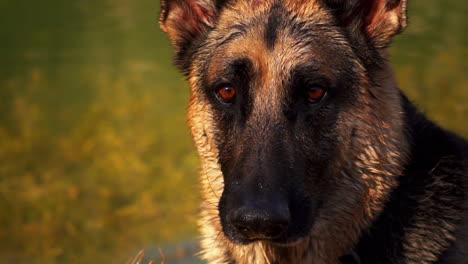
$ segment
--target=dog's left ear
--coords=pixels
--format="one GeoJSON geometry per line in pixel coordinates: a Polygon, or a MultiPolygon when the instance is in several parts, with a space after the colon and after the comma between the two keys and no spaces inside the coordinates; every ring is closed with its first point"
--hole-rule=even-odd
{"type": "Polygon", "coordinates": [[[210,28],[214,27],[217,16],[214,0],[161,0],[161,6],[159,24],[163,32],[167,33],[178,54],[181,50],[192,42],[196,38],[203,34],[210,28]]]}
{"type": "Polygon", "coordinates": [[[406,13],[407,9],[407,0],[326,0],[330,7],[336,13],[340,23],[354,31],[358,30],[364,33],[373,43],[378,48],[385,48],[391,41],[392,37],[401,32],[407,27],[407,17],[406,13]]]}

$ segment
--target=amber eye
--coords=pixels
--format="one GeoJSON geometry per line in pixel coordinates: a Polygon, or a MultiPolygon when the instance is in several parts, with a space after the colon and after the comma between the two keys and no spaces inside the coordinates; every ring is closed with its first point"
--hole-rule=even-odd
{"type": "Polygon", "coordinates": [[[306,90],[307,94],[308,100],[313,103],[317,103],[321,101],[325,95],[326,93],[325,89],[319,86],[311,86],[306,90]]]}
{"type": "Polygon", "coordinates": [[[236,94],[236,90],[234,88],[227,86],[225,86],[218,90],[217,89],[217,94],[220,99],[225,102],[230,102],[234,99],[236,94]]]}

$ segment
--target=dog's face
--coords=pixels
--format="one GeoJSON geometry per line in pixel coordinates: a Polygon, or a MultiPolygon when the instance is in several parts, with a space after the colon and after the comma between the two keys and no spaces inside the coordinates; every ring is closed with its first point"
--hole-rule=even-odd
{"type": "Polygon", "coordinates": [[[379,140],[366,133],[379,133],[380,138],[400,133],[396,121],[398,117],[398,96],[396,91],[371,90],[376,81],[387,79],[380,74],[383,67],[381,49],[390,42],[390,37],[402,30],[405,3],[401,1],[344,1],[296,0],[274,1],[267,0],[209,1],[165,1],[162,7],[161,26],[170,36],[176,50],[176,60],[189,79],[192,89],[192,96],[189,112],[193,135],[204,164],[204,177],[205,198],[216,205],[223,234],[234,243],[246,244],[258,240],[267,240],[277,244],[288,244],[313,235],[322,236],[321,230],[328,228],[330,232],[361,226],[376,213],[393,185],[382,173],[370,179],[360,176],[367,170],[378,170],[384,167],[369,168],[368,163],[386,159],[393,146],[386,138],[381,139],[382,147],[372,145],[379,140]],[[380,110],[375,106],[384,101],[380,110]]]}

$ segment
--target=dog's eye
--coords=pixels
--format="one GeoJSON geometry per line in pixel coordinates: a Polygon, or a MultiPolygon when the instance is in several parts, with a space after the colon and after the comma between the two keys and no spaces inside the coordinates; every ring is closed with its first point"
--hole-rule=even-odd
{"type": "Polygon", "coordinates": [[[222,100],[224,102],[232,102],[234,99],[236,94],[236,90],[232,87],[228,86],[223,86],[223,87],[217,90],[217,94],[218,98],[222,100]]]}
{"type": "Polygon", "coordinates": [[[319,86],[311,86],[306,89],[306,92],[308,100],[312,103],[317,103],[321,101],[325,95],[326,93],[325,89],[319,86]]]}

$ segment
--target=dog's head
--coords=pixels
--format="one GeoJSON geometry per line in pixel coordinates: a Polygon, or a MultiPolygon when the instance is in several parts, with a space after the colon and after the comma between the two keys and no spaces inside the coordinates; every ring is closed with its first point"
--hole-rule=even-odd
{"type": "Polygon", "coordinates": [[[276,244],[288,244],[305,238],[327,242],[338,240],[341,245],[353,242],[360,232],[381,210],[382,204],[395,184],[395,176],[400,172],[405,144],[402,134],[400,98],[384,58],[384,49],[393,37],[406,26],[406,0],[167,0],[162,2],[160,23],[175,47],[177,64],[187,77],[191,86],[191,99],[189,117],[193,135],[203,163],[203,185],[207,207],[206,216],[216,223],[230,241],[243,244],[258,240],[270,241],[276,244]]]}

